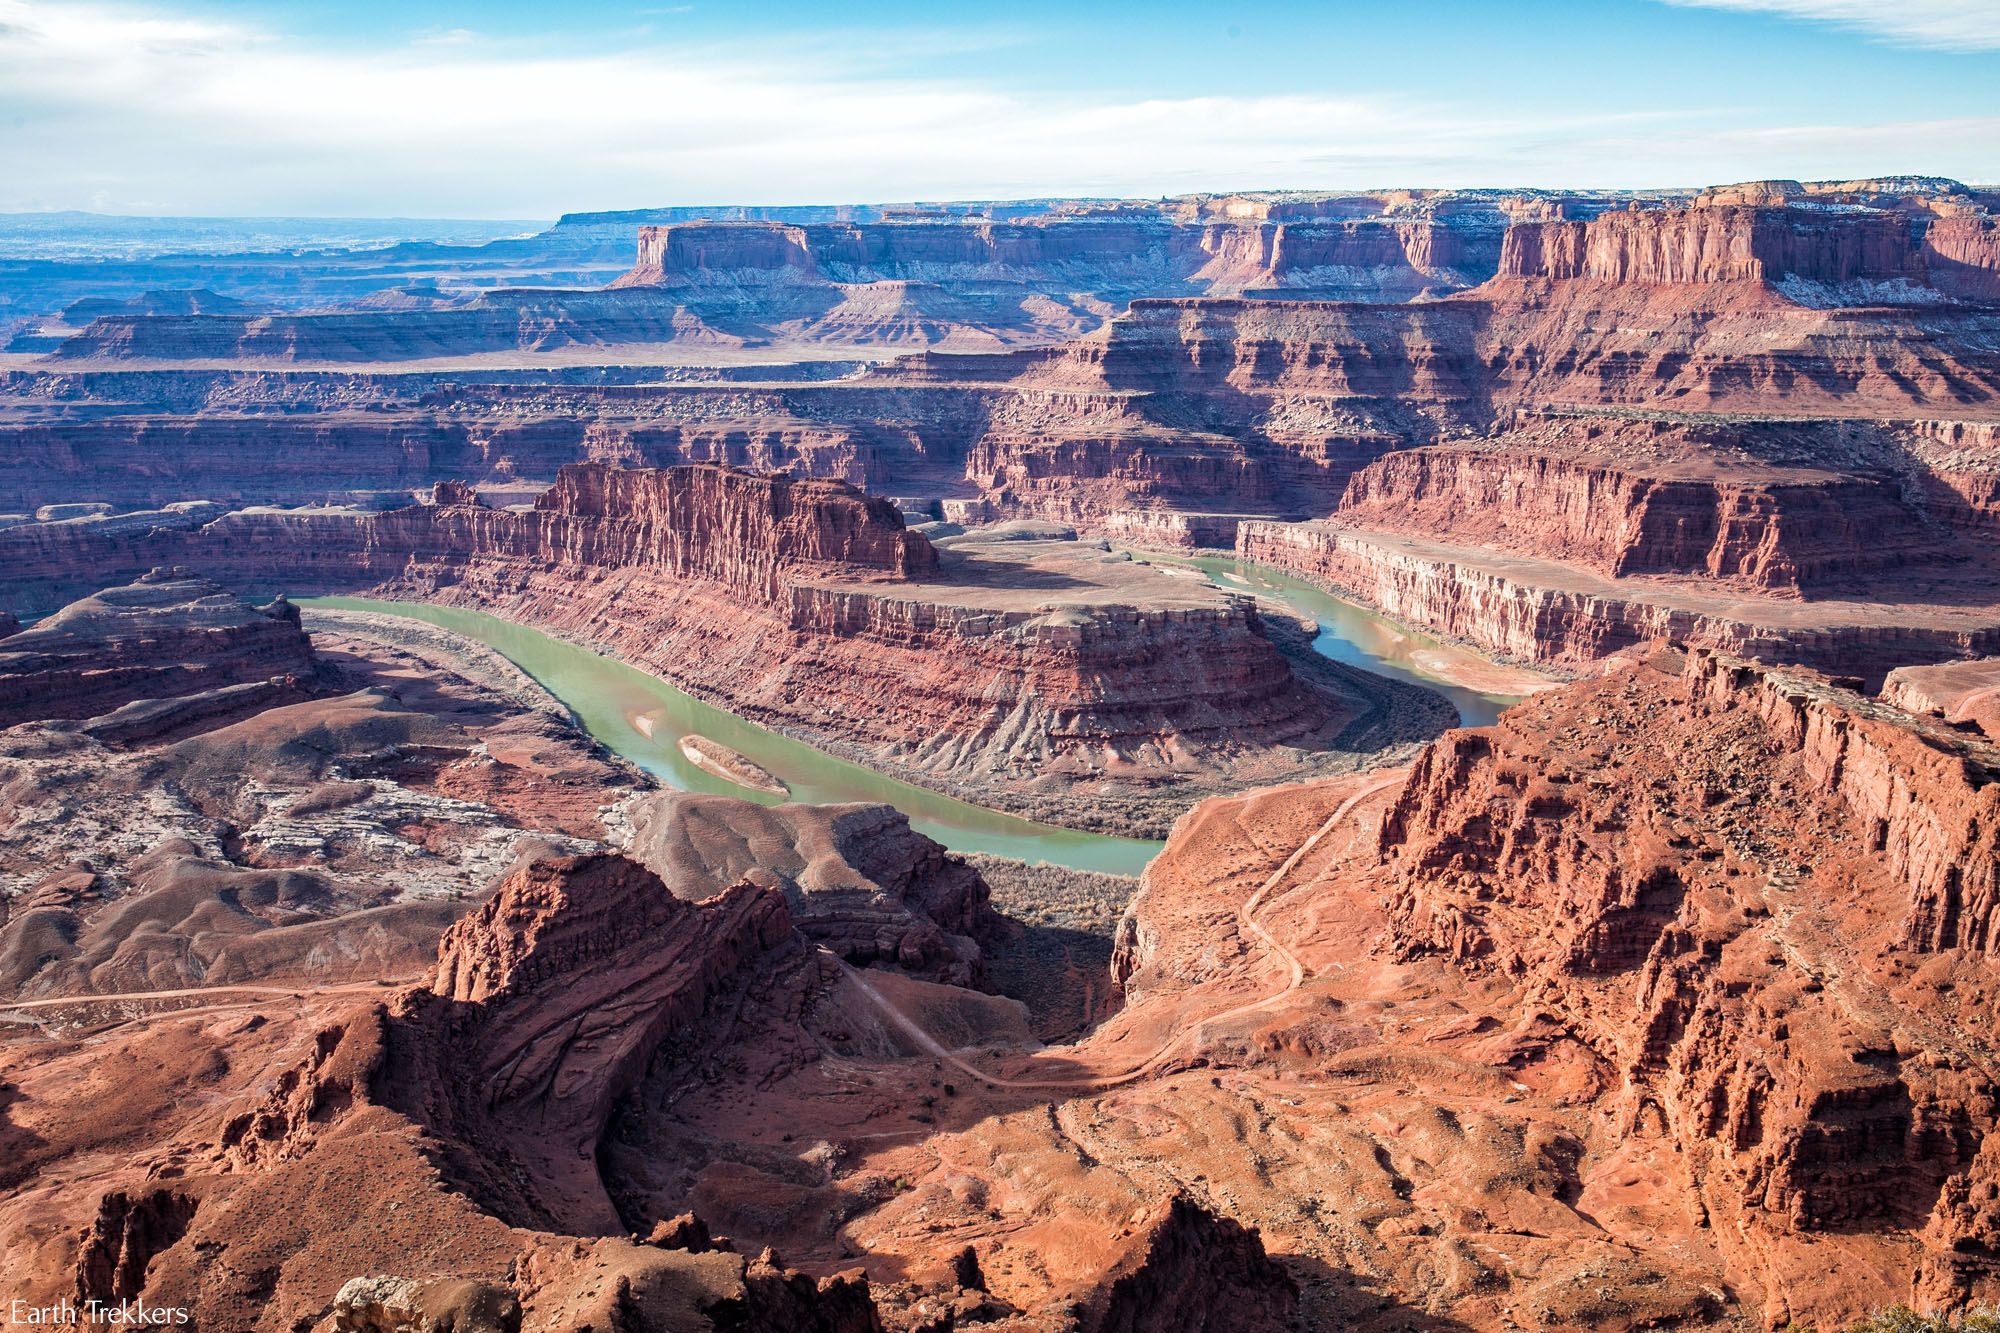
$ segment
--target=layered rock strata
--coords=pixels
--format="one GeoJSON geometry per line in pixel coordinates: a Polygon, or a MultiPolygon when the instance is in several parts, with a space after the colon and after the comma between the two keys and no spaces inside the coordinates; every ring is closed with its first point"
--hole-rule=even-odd
{"type": "MultiPolygon", "coordinates": [[[[217,584],[178,568],[159,568],[126,586],[102,590],[10,635],[0,656],[0,727],[36,720],[97,718],[127,705],[250,687],[266,702],[301,697],[314,686],[319,666],[295,608],[281,602],[259,610],[217,584]]],[[[231,697],[247,703],[243,689],[231,697]]]]}
{"type": "MultiPolygon", "coordinates": [[[[169,550],[197,567],[317,590],[369,590],[477,607],[586,639],[760,722],[790,728],[853,757],[1039,815],[1101,820],[1106,828],[1162,831],[1184,799],[1219,784],[1267,781],[1355,763],[1360,755],[1419,739],[1442,715],[1433,697],[1311,661],[1298,669],[1274,643],[1255,605],[1072,542],[970,544],[942,556],[889,506],[836,483],[792,481],[709,467],[630,471],[579,465],[525,512],[495,511],[448,487],[435,503],[374,515],[343,511],[243,511],[194,530],[162,530],[98,548],[88,559],[99,570],[169,550]],[[1079,782],[1097,802],[1080,811],[1069,798],[1079,782]]],[[[15,575],[25,581],[57,567],[24,555],[15,575]]]]}
{"type": "Polygon", "coordinates": [[[1343,527],[1337,522],[1287,524],[1253,521],[1239,527],[1239,555],[1302,575],[1409,622],[1523,661],[1577,667],[1656,638],[1718,648],[1768,661],[1795,662],[1878,681],[1889,671],[1902,665],[1988,655],[2000,648],[2000,609],[1978,602],[1976,590],[1959,603],[1930,609],[1858,597],[1808,602],[1720,595],[1698,583],[1612,580],[1566,564],[1343,527]]]}
{"type": "Polygon", "coordinates": [[[698,901],[744,879],[781,891],[799,932],[855,965],[898,967],[933,980],[965,986],[980,976],[980,940],[996,930],[987,887],[971,865],[910,828],[907,816],[889,806],[754,805],[730,798],[678,793],[656,798],[627,811],[633,827],[627,854],[660,875],[675,896],[698,901]]]}
{"type": "Polygon", "coordinates": [[[1429,748],[1384,816],[1378,842],[1393,876],[1392,929],[1408,955],[1441,954],[1463,969],[1505,977],[1608,1064],[1607,1104],[1632,1132],[1671,1140],[1728,1264],[1756,1277],[1770,1322],[1824,1299],[1802,1275],[1812,1236],[1869,1237],[1887,1278],[1926,1303],[1956,1304],[1990,1295],[2000,1278],[1993,1242],[1991,1161],[1980,1149],[2000,1104],[1985,1027],[1995,998],[1993,798],[2000,751],[1813,677],[1696,651],[1676,676],[1670,661],[1615,670],[1602,681],[1527,704],[1497,727],[1454,734],[1429,748]]]}

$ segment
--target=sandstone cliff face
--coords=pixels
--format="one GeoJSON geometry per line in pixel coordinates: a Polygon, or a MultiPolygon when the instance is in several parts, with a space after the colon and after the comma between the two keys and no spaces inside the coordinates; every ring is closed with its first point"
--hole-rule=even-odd
{"type": "MultiPolygon", "coordinates": [[[[867,498],[846,485],[701,466],[658,471],[580,465],[563,469],[555,486],[536,501],[532,538],[511,541],[517,555],[528,544],[543,560],[612,569],[652,566],[677,575],[697,576],[774,597],[783,577],[872,574],[895,579],[914,578],[937,568],[937,554],[925,537],[904,530],[900,514],[887,501],[867,498]]],[[[505,544],[473,533],[461,548],[473,553],[505,544]]]]}
{"type": "Polygon", "coordinates": [[[1916,482],[1924,491],[1929,511],[1938,522],[1967,535],[1989,540],[2000,534],[2000,423],[1963,421],[1917,421],[1904,426],[1910,452],[1922,466],[1916,482]]]}
{"type": "Polygon", "coordinates": [[[205,525],[181,520],[141,524],[36,524],[3,530],[16,583],[56,578],[65,570],[110,571],[184,552],[203,566],[263,582],[276,578],[354,587],[398,575],[411,565],[444,571],[482,554],[545,567],[562,564],[697,578],[773,599],[786,579],[831,575],[903,581],[935,569],[938,557],[926,537],[907,531],[894,507],[840,482],[803,480],[707,464],[665,469],[623,469],[595,463],[567,466],[527,514],[490,509],[461,483],[431,488],[433,503],[373,515],[344,509],[242,510],[205,525]]]}
{"type": "Polygon", "coordinates": [[[1615,582],[1560,563],[1438,544],[1331,523],[1277,523],[1253,519],[1238,526],[1238,552],[1242,557],[1292,571],[1407,621],[1521,660],[1563,666],[1582,666],[1626,648],[1663,638],[1776,662],[1792,662],[1877,680],[1898,666],[2000,652],[2000,625],[1979,607],[1929,623],[1879,607],[1720,600],[1698,587],[1615,582]]]}
{"type": "Polygon", "coordinates": [[[1865,842],[1884,856],[1890,876],[1901,881],[1909,897],[1902,939],[1911,950],[1932,953],[1958,949],[2000,956],[2000,783],[2000,753],[1984,742],[1914,722],[1907,713],[1877,707],[1808,676],[1755,667],[1700,651],[1690,656],[1688,687],[1693,705],[1715,715],[1739,709],[1755,714],[1779,749],[1796,753],[1810,793],[1844,810],[1865,830],[1865,842]]]}
{"type": "Polygon", "coordinates": [[[1340,523],[1563,561],[1607,575],[1682,574],[1761,590],[1797,593],[1837,577],[1894,568],[1944,554],[1935,536],[1902,500],[1892,479],[1798,469],[1622,464],[1611,449],[1598,457],[1563,457],[1501,441],[1489,445],[1398,450],[1353,476],[1336,512],[1340,523]]]}
{"type": "Polygon", "coordinates": [[[1697,651],[1678,678],[1642,664],[1519,708],[1496,727],[1450,734],[1421,757],[1381,826],[1380,851],[1401,889],[1391,917],[1406,952],[1444,954],[1466,969],[1508,976],[1582,1035],[1612,1067],[1621,1119],[1668,1134],[1735,1261],[1767,1269],[1767,1318],[1813,1297],[1779,1272],[1796,1233],[1885,1233],[1924,1240],[1915,1286],[1924,1301],[1960,1302],[1996,1288],[1991,1174],[1979,1143],[1993,1129],[2000,1096],[1980,1036],[1994,998],[1993,804],[2000,752],[1870,702],[1821,679],[1697,651]],[[1943,998],[1957,984],[1969,1008],[1943,998]]]}
{"type": "Polygon", "coordinates": [[[700,221],[639,228],[636,265],[616,285],[688,291],[729,283],[765,284],[926,282],[948,288],[1012,286],[1054,292],[1088,290],[1103,300],[1200,292],[1231,296],[1247,290],[1280,290],[1327,298],[1380,302],[1461,289],[1493,275],[1504,218],[1495,210],[1400,209],[1384,199],[1343,210],[1253,208],[1237,216],[1177,219],[1150,211],[1079,213],[1019,221],[921,221],[785,224],[700,221]]]}
{"type": "Polygon", "coordinates": [[[1833,212],[1724,205],[1693,208],[1616,211],[1586,222],[1523,223],[1510,229],[1503,243],[1497,275],[1503,279],[1589,280],[1618,284],[1778,284],[1789,278],[1835,287],[1860,281],[1926,284],[1928,273],[1905,215],[1877,211],[1833,212]]]}
{"type": "Polygon", "coordinates": [[[1941,290],[1961,298],[1989,301],[2000,298],[2000,216],[1969,211],[1955,212],[1930,222],[1923,232],[1924,255],[1931,282],[1941,290]]]}
{"type": "Polygon", "coordinates": [[[310,643],[300,628],[296,609],[283,604],[259,611],[216,584],[181,569],[162,568],[127,586],[111,588],[69,605],[26,630],[8,635],[0,655],[0,728],[32,720],[93,718],[138,701],[163,700],[246,686],[272,686],[269,703],[289,689],[296,694],[312,686],[319,666],[310,643]]]}

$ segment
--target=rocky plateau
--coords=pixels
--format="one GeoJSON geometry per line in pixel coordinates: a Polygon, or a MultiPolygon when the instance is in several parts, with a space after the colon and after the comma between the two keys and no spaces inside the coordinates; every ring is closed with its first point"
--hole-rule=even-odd
{"type": "Polygon", "coordinates": [[[1649,192],[1429,190],[602,213],[481,246],[0,262],[0,1117],[0,1300],[177,1308],[216,1333],[1317,1333],[1836,1329],[1897,1304],[1955,1319],[2000,1300],[2000,197],[1937,177],[1896,177],[1649,192]],[[638,683],[640,706],[401,611],[486,614],[638,683]],[[812,796],[813,763],[858,763],[894,804],[812,796]]]}

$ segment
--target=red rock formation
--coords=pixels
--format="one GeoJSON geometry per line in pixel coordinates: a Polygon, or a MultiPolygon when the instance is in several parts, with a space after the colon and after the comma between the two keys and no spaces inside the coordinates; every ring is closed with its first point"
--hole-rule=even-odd
{"type": "Polygon", "coordinates": [[[1502,246],[1499,279],[1589,280],[1615,284],[1777,284],[1791,277],[1830,286],[1862,281],[1925,283],[1928,276],[1906,216],[1883,212],[1833,212],[1735,206],[1713,206],[1681,209],[1621,210],[1584,222],[1523,223],[1511,228],[1502,246]]]}
{"type": "Polygon", "coordinates": [[[726,797],[676,793],[639,805],[630,812],[633,829],[627,853],[662,877],[671,892],[687,900],[702,900],[745,878],[781,889],[799,933],[858,966],[893,966],[949,984],[972,985],[980,976],[979,942],[996,928],[987,887],[975,869],[910,827],[908,817],[890,806],[815,806],[790,803],[774,808],[726,797]]]}
{"type": "Polygon", "coordinates": [[[614,1105],[634,1086],[667,1033],[696,1019],[711,995],[757,956],[792,937],[782,898],[745,884],[698,905],[676,898],[655,875],[623,857],[601,854],[537,862],[511,876],[479,912],[445,933],[430,999],[419,994],[389,1033],[391,1048],[409,1052],[396,1067],[397,1103],[459,1139],[471,1153],[491,1152],[504,1161],[459,1161],[492,1207],[512,1216],[585,1232],[613,1231],[620,1225],[595,1168],[596,1149],[614,1105]]]}
{"type": "Polygon", "coordinates": [[[268,704],[287,694],[300,698],[312,685],[319,666],[294,608],[284,604],[259,611],[216,584],[181,569],[160,568],[124,587],[110,588],[79,601],[6,638],[0,657],[0,728],[32,720],[94,718],[139,701],[167,700],[244,686],[271,687],[258,697],[268,704]]]}
{"type": "Polygon", "coordinates": [[[1965,210],[1949,213],[1929,223],[1923,231],[1924,256],[1931,282],[1946,293],[1963,298],[1990,301],[2000,298],[2000,215],[1965,210]]]}
{"type": "Polygon", "coordinates": [[[1793,1268],[1800,1233],[1876,1234],[1894,1248],[1921,1234],[1926,1249],[1914,1282],[1921,1300],[1956,1303],[1996,1289],[1991,1175],[1978,1147],[2000,1111],[2000,1085],[1979,1053],[1994,991],[1994,797],[2000,752],[1870,702],[1822,679],[1695,652],[1678,680],[1642,664],[1522,706],[1493,728],[1451,734],[1422,756],[1382,824],[1379,844],[1400,886],[1393,927],[1409,954],[1442,953],[1464,968],[1511,977],[1612,1065],[1619,1117],[1637,1133],[1654,1123],[1674,1142],[1733,1262],[1763,1268],[1768,1319],[1821,1299],[1793,1268]]]}
{"type": "Polygon", "coordinates": [[[1670,639],[1775,662],[1795,662],[1877,680],[1895,667],[2000,652],[2000,613],[1977,599],[1934,610],[1858,600],[1803,603],[1794,600],[1721,598],[1699,582],[1660,583],[1606,578],[1569,564],[1424,541],[1329,523],[1279,523],[1257,520],[1239,525],[1239,555],[1294,572],[1401,619],[1523,661],[1577,667],[1653,639],[1670,639]]]}
{"type": "Polygon", "coordinates": [[[1950,555],[1920,515],[1901,499],[1893,478],[1735,461],[1697,441],[1676,457],[1660,448],[1678,433],[1633,423],[1583,451],[1551,448],[1539,440],[1505,437],[1471,446],[1437,446],[1388,454],[1351,478],[1336,515],[1341,524],[1556,560],[1611,577],[1674,573],[1767,591],[1798,592],[1842,578],[1946,558],[1950,555]]]}
{"type": "Polygon", "coordinates": [[[1453,291],[1492,274],[1505,217],[1491,206],[1454,208],[1424,201],[1411,209],[1382,199],[1345,210],[1259,206],[1237,217],[1177,220],[1148,211],[1073,213],[1016,221],[941,220],[802,224],[696,221],[640,227],[636,266],[614,285],[689,290],[713,283],[880,283],[916,280],[958,287],[972,281],[1057,293],[1090,290],[1107,298],[1206,292],[1230,295],[1249,289],[1277,289],[1363,301],[1405,300],[1424,292],[1453,291]]]}
{"type": "Polygon", "coordinates": [[[1143,1241],[1078,1312],[1078,1333],[1193,1333],[1215,1327],[1220,1316],[1242,1294],[1255,1293],[1250,1303],[1234,1306],[1228,1324],[1242,1333],[1274,1333],[1291,1327],[1297,1304],[1297,1286],[1289,1274],[1267,1256],[1255,1233],[1228,1219],[1217,1219],[1185,1196],[1174,1196],[1146,1221],[1143,1241]]]}
{"type": "Polygon", "coordinates": [[[1884,701],[1913,714],[1939,717],[1957,726],[1976,728],[1990,739],[2000,740],[2000,659],[1982,658],[1968,661],[1925,666],[1900,667],[1888,673],[1882,693],[1884,701]]]}
{"type": "MultiPolygon", "coordinates": [[[[781,577],[872,574],[907,580],[936,570],[938,556],[926,538],[903,530],[900,516],[886,500],[870,499],[842,484],[757,475],[716,467],[632,470],[580,465],[564,469],[553,488],[536,501],[537,541],[544,559],[610,568],[656,567],[678,575],[695,575],[771,597],[778,593],[781,577]]],[[[476,534],[467,549],[476,551],[484,544],[476,534]]]]}

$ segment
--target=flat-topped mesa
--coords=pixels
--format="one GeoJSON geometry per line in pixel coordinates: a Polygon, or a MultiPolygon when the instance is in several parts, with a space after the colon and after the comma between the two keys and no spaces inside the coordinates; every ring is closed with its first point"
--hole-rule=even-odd
{"type": "Polygon", "coordinates": [[[1497,279],[1585,280],[1618,284],[1808,285],[1833,289],[1862,284],[1900,284],[1909,288],[1926,288],[1930,277],[1909,216],[1880,210],[1726,206],[1619,210],[1588,221],[1525,222],[1510,229],[1503,242],[1497,279]]]}
{"type": "MultiPolygon", "coordinates": [[[[636,264],[614,286],[695,289],[708,285],[820,282],[859,284],[895,282],[978,284],[988,297],[995,286],[1028,288],[1060,301],[1088,291],[1102,298],[1276,290],[1332,299],[1399,301],[1461,289],[1492,276],[1507,220],[1537,205],[1482,195],[1449,202],[1395,194],[1303,202],[1242,200],[1086,208],[1020,219],[907,218],[802,222],[698,220],[639,227],[636,264]]],[[[1561,214],[1564,205],[1549,201],[1539,207],[1561,214]]]]}
{"type": "Polygon", "coordinates": [[[1795,1251],[1800,1233],[1834,1231],[1915,1256],[1913,1294],[1926,1305],[1957,1305],[2000,1293],[1994,1237],[2000,1235],[2000,1159],[1981,1151],[2000,1091],[1985,1057],[2000,991],[2000,749],[1868,699],[1827,678],[1700,651],[1680,656],[1657,645],[1593,678],[1520,704],[1493,727],[1449,733],[1424,751],[1384,817],[1377,843],[1389,884],[1391,931],[1405,957],[1441,956],[1466,973],[1508,977],[1516,1010],[1549,1014],[1607,1064],[1608,1111],[1677,1145],[1676,1170],[1731,1260],[1764,1275],[1775,1300],[1788,1282],[1772,1255],[1795,1251]]]}
{"type": "MultiPolygon", "coordinates": [[[[1903,499],[1897,478],[1872,472],[1768,464],[1730,448],[1732,431],[1658,423],[1565,422],[1468,444],[1440,445],[1388,453],[1351,477],[1333,520],[1343,525],[1561,561],[1607,576],[1683,575],[1759,591],[1802,594],[1838,579],[1952,557],[1931,524],[1903,499]]],[[[1765,433],[1807,449],[1818,442],[1829,456],[1860,431],[1788,429],[1780,424],[1765,433]]]]}
{"type": "Polygon", "coordinates": [[[229,689],[269,686],[273,695],[315,676],[319,665],[295,609],[283,603],[259,610],[213,582],[182,569],[156,569],[127,586],[110,588],[72,603],[29,628],[0,639],[0,728],[31,720],[95,718],[139,701],[163,700],[229,689]]]}
{"type": "Polygon", "coordinates": [[[805,227],[771,222],[694,222],[639,227],[636,266],[612,284],[617,287],[674,285],[707,277],[759,275],[818,276],[805,227]]]}
{"type": "Polygon", "coordinates": [[[608,568],[652,566],[756,589],[774,597],[782,578],[865,577],[906,580],[935,571],[938,553],[925,536],[907,530],[900,512],[886,500],[870,497],[841,481],[799,480],[783,474],[755,474],[723,465],[699,464],[663,469],[623,469],[597,463],[565,466],[523,522],[553,559],[608,568]]]}

